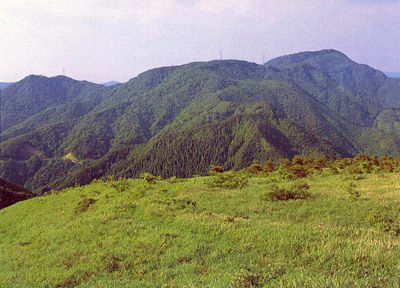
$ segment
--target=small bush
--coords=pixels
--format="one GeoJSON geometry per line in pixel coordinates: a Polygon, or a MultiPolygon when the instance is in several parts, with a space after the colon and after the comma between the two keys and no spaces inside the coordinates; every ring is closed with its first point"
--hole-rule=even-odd
{"type": "Polygon", "coordinates": [[[310,186],[308,184],[304,183],[296,183],[293,185],[287,189],[288,188],[283,188],[279,187],[276,185],[272,185],[269,192],[267,194],[267,199],[271,200],[272,201],[285,201],[292,200],[307,199],[311,197],[312,196],[310,192],[309,191],[310,186]]]}
{"type": "Polygon", "coordinates": [[[346,191],[350,199],[354,200],[358,200],[361,196],[361,193],[356,189],[356,185],[354,183],[350,182],[346,188],[346,191]]]}
{"type": "Polygon", "coordinates": [[[184,181],[184,179],[177,178],[176,176],[173,176],[167,179],[167,182],[172,184],[174,183],[178,183],[184,181]]]}
{"type": "Polygon", "coordinates": [[[268,160],[264,163],[263,167],[263,171],[266,173],[270,173],[274,171],[275,171],[276,168],[275,165],[272,160],[268,160]]]}
{"type": "Polygon", "coordinates": [[[129,184],[128,179],[122,178],[121,177],[116,179],[115,180],[114,176],[110,176],[108,181],[111,187],[113,187],[116,191],[121,193],[122,192],[126,191],[129,187],[129,184]]]}
{"type": "Polygon", "coordinates": [[[234,275],[233,284],[229,287],[240,288],[263,287],[271,287],[267,284],[271,281],[279,278],[285,274],[285,269],[281,267],[274,267],[267,265],[261,269],[257,267],[248,267],[240,271],[234,275]]]}
{"type": "Polygon", "coordinates": [[[208,173],[210,175],[214,175],[218,173],[222,173],[224,172],[224,168],[222,166],[216,165],[211,165],[211,166],[208,173]]]}
{"type": "Polygon", "coordinates": [[[91,205],[95,203],[96,201],[95,199],[91,198],[85,198],[78,202],[78,203],[75,209],[75,213],[82,213],[87,211],[91,205]]]}
{"type": "Polygon", "coordinates": [[[92,180],[91,183],[92,184],[101,184],[105,182],[103,179],[99,178],[96,178],[92,180]]]}
{"type": "Polygon", "coordinates": [[[394,235],[396,236],[400,236],[400,209],[394,205],[387,205],[382,207],[370,215],[370,222],[374,225],[380,230],[394,235]]]}
{"type": "Polygon", "coordinates": [[[153,174],[146,172],[144,172],[140,174],[140,178],[141,178],[147,182],[149,184],[154,184],[158,181],[161,180],[161,177],[152,175],[153,174]]]}
{"type": "Polygon", "coordinates": [[[258,161],[254,161],[251,166],[247,167],[245,170],[249,173],[254,174],[258,174],[262,172],[263,172],[263,168],[259,162],[258,161]]]}
{"type": "Polygon", "coordinates": [[[171,200],[171,204],[177,208],[180,209],[191,209],[196,210],[197,208],[197,203],[189,198],[184,197],[182,198],[175,198],[171,200]]]}
{"type": "Polygon", "coordinates": [[[237,288],[246,288],[259,287],[263,287],[265,283],[265,277],[262,275],[248,271],[240,271],[235,277],[232,287],[237,288]]]}
{"type": "Polygon", "coordinates": [[[232,171],[227,171],[229,172],[219,173],[212,177],[207,184],[212,188],[225,188],[229,189],[242,188],[248,185],[248,176],[245,174],[240,172],[232,171]]]}

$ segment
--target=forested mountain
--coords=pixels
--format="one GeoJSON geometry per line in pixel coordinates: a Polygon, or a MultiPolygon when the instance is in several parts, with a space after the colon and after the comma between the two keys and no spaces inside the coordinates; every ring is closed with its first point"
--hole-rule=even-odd
{"type": "Polygon", "coordinates": [[[400,72],[385,72],[385,74],[389,77],[396,78],[400,78],[400,72]]]}
{"type": "Polygon", "coordinates": [[[0,169],[1,176],[39,192],[80,183],[88,183],[94,178],[110,175],[135,176],[143,170],[163,176],[187,176],[206,173],[210,164],[221,164],[228,169],[245,167],[255,160],[289,157],[297,154],[350,156],[359,153],[383,155],[397,155],[400,147],[400,79],[390,78],[370,67],[356,63],[334,49],[290,55],[271,60],[264,65],[234,60],[199,62],[178,66],[158,68],[145,72],[125,83],[111,88],[61,77],[50,78],[31,76],[5,89],[1,94],[2,114],[0,169]]]}
{"type": "Polygon", "coordinates": [[[98,103],[99,97],[107,89],[100,85],[95,84],[85,81],[77,81],[64,76],[58,76],[51,78],[43,76],[30,75],[22,80],[5,88],[1,93],[1,125],[2,131],[22,122],[32,116],[43,111],[63,104],[86,103],[98,103]]]}
{"type": "Polygon", "coordinates": [[[13,84],[14,83],[6,82],[0,82],[0,90],[1,90],[13,84]]]}
{"type": "Polygon", "coordinates": [[[33,197],[32,193],[26,189],[2,178],[0,178],[0,209],[4,208],[13,204],[20,201],[33,197]]]}
{"type": "Polygon", "coordinates": [[[101,84],[105,86],[107,87],[110,87],[118,85],[122,84],[121,83],[116,81],[109,81],[101,84]]]}

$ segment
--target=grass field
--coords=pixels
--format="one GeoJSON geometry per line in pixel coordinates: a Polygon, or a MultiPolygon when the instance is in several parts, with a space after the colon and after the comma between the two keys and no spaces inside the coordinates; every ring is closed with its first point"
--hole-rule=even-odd
{"type": "MultiPolygon", "coordinates": [[[[128,180],[122,189],[117,189],[107,182],[99,182],[86,186],[67,189],[58,193],[24,201],[0,211],[0,287],[400,287],[400,175],[395,173],[366,175],[364,179],[352,180],[353,186],[350,191],[350,182],[342,175],[313,176],[307,180],[313,197],[304,200],[270,201],[266,196],[272,180],[266,177],[249,178],[249,185],[241,189],[208,188],[209,177],[198,177],[185,180],[161,181],[151,184],[139,179],[128,180]],[[354,190],[360,193],[354,197],[354,190]]],[[[283,187],[291,185],[289,180],[278,184],[283,187]]]]}

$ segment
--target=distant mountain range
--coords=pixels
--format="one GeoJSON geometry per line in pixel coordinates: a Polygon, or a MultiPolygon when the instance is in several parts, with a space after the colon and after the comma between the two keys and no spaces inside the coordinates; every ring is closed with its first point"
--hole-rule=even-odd
{"type": "Polygon", "coordinates": [[[389,77],[396,78],[400,78],[400,72],[385,72],[385,74],[389,77]]]}
{"type": "Polygon", "coordinates": [[[101,84],[105,86],[107,87],[110,87],[115,86],[121,84],[120,82],[114,81],[111,81],[101,84]]]}
{"type": "Polygon", "coordinates": [[[0,90],[1,90],[13,84],[12,82],[0,82],[0,90]]]}
{"type": "MultiPolygon", "coordinates": [[[[121,83],[116,81],[111,81],[107,82],[101,84],[107,87],[110,87],[118,85],[122,84],[121,83]]],[[[15,83],[13,82],[0,82],[0,90],[5,88],[15,83]]]]}
{"type": "Polygon", "coordinates": [[[109,87],[59,76],[51,78],[31,75],[1,91],[1,129],[0,176],[39,193],[52,189],[87,183],[96,178],[110,175],[136,177],[142,170],[164,176],[187,176],[206,173],[211,164],[220,164],[229,169],[237,169],[249,165],[252,161],[292,157],[297,154],[310,155],[349,156],[361,153],[376,155],[398,155],[400,147],[400,79],[389,78],[383,73],[366,65],[358,64],[339,51],[324,50],[313,52],[305,52],[276,58],[262,65],[236,60],[227,60],[189,63],[185,65],[152,69],[120,85],[109,87]]]}

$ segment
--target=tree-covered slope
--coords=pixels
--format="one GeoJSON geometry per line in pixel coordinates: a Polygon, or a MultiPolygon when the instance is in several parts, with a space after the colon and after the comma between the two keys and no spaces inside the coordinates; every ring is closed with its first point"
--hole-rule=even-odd
{"type": "MultiPolygon", "coordinates": [[[[135,176],[144,170],[164,176],[188,176],[205,173],[211,163],[223,165],[229,168],[241,168],[256,160],[283,158],[299,154],[348,156],[363,153],[382,155],[395,155],[399,153],[400,116],[397,104],[400,100],[400,86],[397,81],[365,65],[357,64],[334,49],[286,56],[273,60],[264,65],[234,60],[199,62],[150,70],[113,89],[100,88],[96,85],[69,100],[65,98],[59,105],[47,107],[3,131],[0,155],[2,176],[38,191],[68,186],[78,183],[89,183],[92,179],[108,175],[135,176]]],[[[13,86],[24,86],[19,82],[13,86]]],[[[9,107],[6,114],[14,109],[9,107]]],[[[84,85],[80,82],[73,85],[84,85]]]]}
{"type": "MultiPolygon", "coordinates": [[[[356,96],[361,98],[386,107],[400,108],[400,98],[399,94],[400,80],[388,77],[382,72],[365,65],[354,62],[341,52],[334,50],[323,50],[315,52],[305,52],[279,57],[270,61],[264,65],[268,67],[273,67],[284,71],[289,70],[300,69],[303,67],[310,69],[314,68],[317,69],[332,79],[340,89],[347,90],[356,96]]],[[[296,81],[296,76],[292,78],[296,81]]]]}
{"type": "Polygon", "coordinates": [[[101,85],[94,84],[86,81],[77,81],[67,77],[60,76],[49,78],[42,76],[30,75],[22,80],[7,87],[1,93],[1,132],[46,109],[68,103],[87,101],[95,101],[95,99],[100,97],[107,88],[101,85]]]}
{"type": "Polygon", "coordinates": [[[13,84],[14,83],[8,82],[0,82],[0,90],[4,89],[9,86],[13,84]]]}
{"type": "Polygon", "coordinates": [[[15,184],[2,178],[0,178],[0,209],[4,208],[20,201],[28,199],[32,197],[33,195],[29,190],[25,189],[25,188],[15,184]]]}

